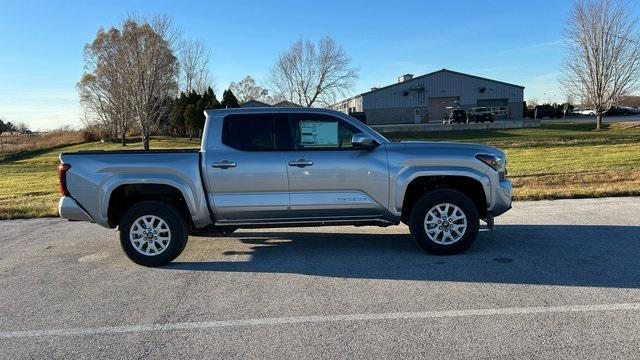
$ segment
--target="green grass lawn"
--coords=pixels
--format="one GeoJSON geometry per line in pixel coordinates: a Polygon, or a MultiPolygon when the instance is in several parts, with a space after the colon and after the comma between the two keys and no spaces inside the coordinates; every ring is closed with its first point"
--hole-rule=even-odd
{"type": "MultiPolygon", "coordinates": [[[[514,185],[515,199],[538,199],[640,195],[640,128],[626,123],[611,124],[601,131],[593,131],[593,124],[572,124],[550,123],[539,129],[518,129],[445,132],[384,134],[392,140],[442,140],[484,143],[504,149],[509,158],[508,171],[514,185]]],[[[20,153],[9,158],[0,159],[0,219],[55,216],[59,195],[57,191],[57,176],[58,154],[63,151],[96,150],[118,150],[123,148],[117,144],[85,143],[51,149],[20,153]]],[[[199,148],[199,141],[180,138],[157,138],[151,141],[151,149],[170,148],[199,148]]],[[[130,150],[143,148],[141,142],[135,142],[124,148],[130,150]]]]}
{"type": "MultiPolygon", "coordinates": [[[[131,143],[124,148],[118,144],[94,142],[58,147],[51,149],[20,153],[0,163],[0,219],[26,218],[52,216],[57,216],[57,203],[60,196],[58,192],[57,167],[59,163],[58,156],[60,152],[70,152],[84,150],[131,150],[142,149],[142,142],[131,143]]],[[[200,146],[199,140],[195,139],[191,141],[183,138],[163,138],[154,138],[150,144],[151,149],[186,148],[196,148],[200,146]]]]}
{"type": "Polygon", "coordinates": [[[640,127],[630,123],[605,124],[605,130],[594,131],[594,125],[587,123],[559,123],[543,123],[542,128],[464,131],[440,133],[393,133],[384,135],[392,140],[442,140],[483,143],[503,149],[508,157],[508,172],[514,186],[514,198],[522,200],[636,195],[640,195],[640,127]]]}

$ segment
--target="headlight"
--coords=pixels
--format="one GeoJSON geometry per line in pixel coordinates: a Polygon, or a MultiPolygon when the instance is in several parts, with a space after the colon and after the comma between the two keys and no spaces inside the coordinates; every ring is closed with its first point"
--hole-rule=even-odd
{"type": "Polygon", "coordinates": [[[505,172],[506,164],[506,159],[495,155],[483,154],[477,154],[475,157],[479,160],[483,162],[488,165],[496,171],[499,172],[505,172]]]}

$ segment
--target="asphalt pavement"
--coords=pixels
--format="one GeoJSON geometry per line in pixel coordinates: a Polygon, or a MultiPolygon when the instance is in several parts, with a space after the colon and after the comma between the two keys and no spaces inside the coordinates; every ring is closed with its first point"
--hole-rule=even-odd
{"type": "Polygon", "coordinates": [[[497,231],[482,231],[476,243],[464,255],[434,256],[422,252],[410,238],[407,227],[325,227],[259,230],[241,230],[225,238],[191,237],[183,254],[172,265],[154,269],[137,266],[124,256],[113,231],[93,224],[68,222],[58,219],[0,221],[0,358],[304,358],[638,358],[640,346],[640,198],[597,199],[517,202],[509,213],[496,219],[497,231]]]}

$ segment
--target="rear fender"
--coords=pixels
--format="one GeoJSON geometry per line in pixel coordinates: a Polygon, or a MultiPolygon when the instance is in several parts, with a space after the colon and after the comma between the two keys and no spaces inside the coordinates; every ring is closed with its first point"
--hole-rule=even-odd
{"type": "Polygon", "coordinates": [[[109,178],[97,188],[101,191],[99,198],[100,204],[100,217],[95,221],[102,225],[108,227],[108,214],[109,200],[114,190],[120,186],[137,184],[138,185],[157,184],[170,186],[180,191],[185,201],[191,215],[191,219],[197,228],[203,227],[212,223],[203,190],[201,184],[190,181],[171,174],[147,174],[142,178],[137,174],[120,174],[109,178]]]}

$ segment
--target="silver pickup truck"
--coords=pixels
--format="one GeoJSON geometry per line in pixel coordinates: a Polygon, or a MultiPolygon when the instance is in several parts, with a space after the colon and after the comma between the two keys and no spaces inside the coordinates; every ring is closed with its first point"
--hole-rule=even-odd
{"type": "Polygon", "coordinates": [[[238,228],[333,225],[387,225],[407,224],[413,237],[424,250],[437,254],[454,254],[468,248],[476,238],[481,218],[492,228],[494,218],[511,208],[511,183],[506,177],[506,159],[504,153],[492,147],[471,144],[436,142],[392,142],[348,115],[327,109],[292,108],[249,108],[208,111],[200,150],[120,151],[93,151],[60,154],[59,172],[61,197],[59,204],[60,217],[72,220],[94,222],[108,228],[118,228],[119,239],[126,255],[136,263],[147,266],[157,266],[171,262],[183,251],[189,234],[229,234],[238,228]]]}

